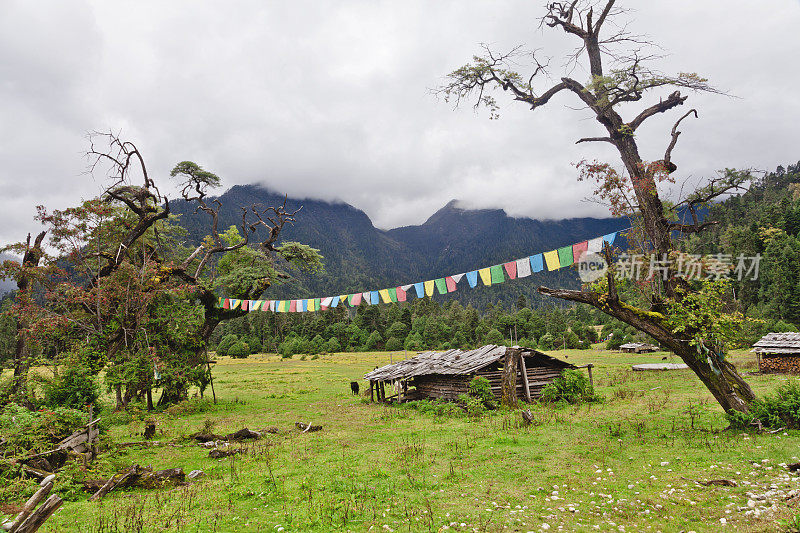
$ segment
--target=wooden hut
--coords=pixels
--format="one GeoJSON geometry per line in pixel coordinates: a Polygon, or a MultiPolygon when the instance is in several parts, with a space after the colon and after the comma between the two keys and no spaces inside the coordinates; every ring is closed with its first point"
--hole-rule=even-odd
{"type": "Polygon", "coordinates": [[[766,373],[800,374],[800,333],[793,332],[785,333],[768,333],[753,345],[752,352],[756,353],[758,358],[759,370],[766,373]]]}
{"type": "MultiPolygon", "coordinates": [[[[442,352],[424,352],[412,358],[379,368],[365,375],[370,384],[371,397],[377,396],[378,401],[430,399],[454,400],[461,394],[467,394],[470,381],[477,376],[486,377],[490,383],[493,394],[499,399],[502,394],[502,369],[509,348],[504,346],[488,345],[474,350],[466,351],[455,349],[442,352]]],[[[517,368],[516,385],[517,397],[526,400],[538,397],[545,386],[559,376],[564,369],[577,367],[533,349],[515,347],[520,353],[520,363],[517,368]]]]}
{"type": "Polygon", "coordinates": [[[633,343],[627,343],[620,346],[620,351],[628,353],[647,353],[659,351],[659,347],[652,344],[632,342],[633,343]]]}

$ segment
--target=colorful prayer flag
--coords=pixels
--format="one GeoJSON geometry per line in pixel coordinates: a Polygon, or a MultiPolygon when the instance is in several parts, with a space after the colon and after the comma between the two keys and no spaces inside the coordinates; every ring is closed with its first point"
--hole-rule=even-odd
{"type": "Polygon", "coordinates": [[[361,303],[362,297],[362,293],[354,293],[349,296],[350,305],[353,306],[357,306],[361,303]]]}
{"type": "Polygon", "coordinates": [[[510,279],[515,279],[517,276],[517,265],[516,261],[511,261],[503,264],[504,267],[510,279]]]}
{"type": "Polygon", "coordinates": [[[542,271],[544,269],[543,260],[543,254],[540,253],[529,257],[530,262],[532,271],[534,273],[542,271]]]}
{"type": "Polygon", "coordinates": [[[330,306],[333,308],[337,307],[341,300],[340,296],[334,296],[331,301],[330,306]]]}
{"type": "Polygon", "coordinates": [[[479,273],[481,279],[485,286],[489,286],[492,284],[491,277],[491,272],[489,267],[481,269],[478,270],[478,275],[479,273]]]}
{"type": "Polygon", "coordinates": [[[371,301],[369,302],[373,305],[377,305],[379,302],[380,298],[379,291],[375,290],[377,291],[371,291],[370,294],[371,301]]]}
{"type": "Polygon", "coordinates": [[[423,282],[419,282],[414,284],[415,291],[417,295],[418,298],[423,298],[425,294],[424,286],[423,282]]]}
{"type": "Polygon", "coordinates": [[[491,283],[494,284],[501,283],[505,281],[504,275],[503,274],[503,270],[501,265],[495,265],[490,267],[491,283]]]}
{"type": "Polygon", "coordinates": [[[564,267],[572,265],[574,261],[573,254],[573,250],[572,246],[565,246],[558,249],[558,255],[560,267],[564,267]]]}
{"type": "Polygon", "coordinates": [[[572,248],[573,248],[573,257],[575,262],[581,261],[582,257],[587,253],[588,249],[588,241],[582,241],[584,242],[574,244],[572,248]]]}
{"type": "Polygon", "coordinates": [[[380,296],[383,301],[383,303],[391,303],[391,299],[389,295],[389,290],[387,289],[382,289],[378,291],[380,296]]]}
{"type": "Polygon", "coordinates": [[[297,312],[297,300],[291,300],[289,308],[289,312],[297,312]]]}
{"type": "Polygon", "coordinates": [[[459,273],[461,274],[455,274],[451,276],[455,283],[459,283],[462,278],[463,278],[465,274],[463,273],[459,273]]]}
{"type": "Polygon", "coordinates": [[[430,297],[433,295],[435,283],[434,280],[429,280],[424,282],[425,292],[426,295],[430,297]]]}
{"type": "Polygon", "coordinates": [[[449,292],[453,292],[457,289],[456,284],[456,282],[453,276],[449,276],[445,278],[445,280],[448,293],[449,292]]]}
{"type": "Polygon", "coordinates": [[[615,240],[615,238],[618,232],[614,232],[603,236],[603,239],[606,244],[607,242],[609,246],[612,246],[615,240]]]}
{"type": "Polygon", "coordinates": [[[230,309],[230,299],[225,298],[227,299],[224,300],[223,307],[225,309],[230,309]]]}
{"type": "Polygon", "coordinates": [[[398,302],[397,288],[389,288],[388,290],[390,302],[394,303],[398,302]]]}
{"type": "Polygon", "coordinates": [[[601,236],[588,241],[587,251],[591,253],[599,253],[602,251],[604,240],[601,236]]]}
{"type": "Polygon", "coordinates": [[[523,259],[519,259],[515,262],[517,263],[516,267],[517,277],[521,278],[530,276],[531,272],[531,266],[529,258],[525,258],[523,259]]]}
{"type": "Polygon", "coordinates": [[[249,310],[249,300],[245,300],[242,300],[240,305],[242,310],[245,311],[249,310]]]}
{"type": "Polygon", "coordinates": [[[397,301],[402,302],[403,302],[407,301],[406,291],[407,290],[402,287],[397,287],[396,292],[397,301]]]}
{"type": "Polygon", "coordinates": [[[435,285],[438,290],[439,294],[447,294],[447,288],[446,283],[444,278],[439,278],[435,280],[435,285]]]}
{"type": "Polygon", "coordinates": [[[475,288],[477,285],[478,276],[478,272],[476,271],[470,271],[472,272],[467,272],[466,275],[468,282],[471,288],[475,288]]]}
{"type": "Polygon", "coordinates": [[[559,258],[557,250],[552,250],[543,254],[548,270],[552,271],[560,268],[559,258]]]}

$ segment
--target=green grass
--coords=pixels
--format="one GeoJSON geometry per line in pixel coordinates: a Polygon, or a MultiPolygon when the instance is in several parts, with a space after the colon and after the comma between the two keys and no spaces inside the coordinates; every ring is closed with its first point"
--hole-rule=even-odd
{"type": "MultiPolygon", "coordinates": [[[[170,490],[112,493],[100,503],[88,503],[84,494],[66,504],[40,531],[327,531],[540,531],[546,523],[551,531],[780,531],[775,519],[789,519],[794,512],[782,498],[775,498],[777,509],[757,516],[738,510],[747,506],[749,490],[761,494],[771,488],[800,488],[800,483],[779,464],[800,461],[800,431],[761,435],[722,431],[727,426],[723,414],[704,387],[689,371],[631,372],[630,364],[660,361],[664,353],[639,355],[593,350],[567,350],[552,353],[575,364],[595,363],[594,381],[604,403],[574,407],[533,406],[536,424],[522,428],[518,412],[499,411],[478,419],[437,416],[406,407],[374,404],[350,394],[348,382],[389,361],[388,353],[335,354],[304,361],[263,354],[244,360],[221,359],[214,369],[218,405],[195,401],[156,415],[158,439],[179,445],[104,453],[91,475],[107,475],[134,463],[161,468],[203,469],[207,477],[189,486],[170,490]],[[208,459],[208,450],[178,439],[201,428],[206,420],[213,421],[215,433],[278,427],[282,432],[247,447],[242,455],[218,460],[208,459]],[[700,486],[689,480],[734,479],[738,487],[700,486]],[[322,432],[301,434],[293,428],[296,421],[324,425],[322,432]]],[[[139,440],[147,415],[105,414],[113,441],[139,440]]],[[[785,377],[745,376],[759,394],[773,390],[785,377]]],[[[733,355],[741,371],[755,368],[751,355],[733,355]]]]}

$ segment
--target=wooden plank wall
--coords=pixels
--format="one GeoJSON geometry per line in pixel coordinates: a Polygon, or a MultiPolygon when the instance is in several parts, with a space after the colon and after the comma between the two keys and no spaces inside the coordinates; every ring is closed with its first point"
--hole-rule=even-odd
{"type": "MultiPolygon", "coordinates": [[[[416,397],[429,398],[455,400],[461,394],[468,394],[468,384],[475,375],[432,375],[415,377],[412,384],[416,387],[416,397]]],[[[543,388],[555,379],[560,376],[561,370],[557,368],[538,366],[528,366],[527,370],[531,397],[535,398],[540,396],[543,388]]],[[[502,372],[501,365],[494,364],[478,372],[477,375],[488,379],[493,393],[499,400],[502,394],[501,377],[502,372]]],[[[517,396],[521,399],[525,399],[523,378],[520,370],[517,375],[517,396]]],[[[531,365],[530,361],[525,363],[531,365]]]]}

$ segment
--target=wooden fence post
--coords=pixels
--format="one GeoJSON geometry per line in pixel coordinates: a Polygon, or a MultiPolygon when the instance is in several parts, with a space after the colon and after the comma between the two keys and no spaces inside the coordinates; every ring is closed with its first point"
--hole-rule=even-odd
{"type": "Polygon", "coordinates": [[[526,366],[524,355],[520,355],[520,361],[522,373],[524,389],[525,398],[526,402],[530,403],[532,401],[531,396],[528,376],[526,366]]]}
{"type": "Polygon", "coordinates": [[[592,370],[594,366],[593,364],[589,363],[587,366],[589,377],[590,384],[592,388],[594,388],[593,375],[593,374],[592,370]]]}

